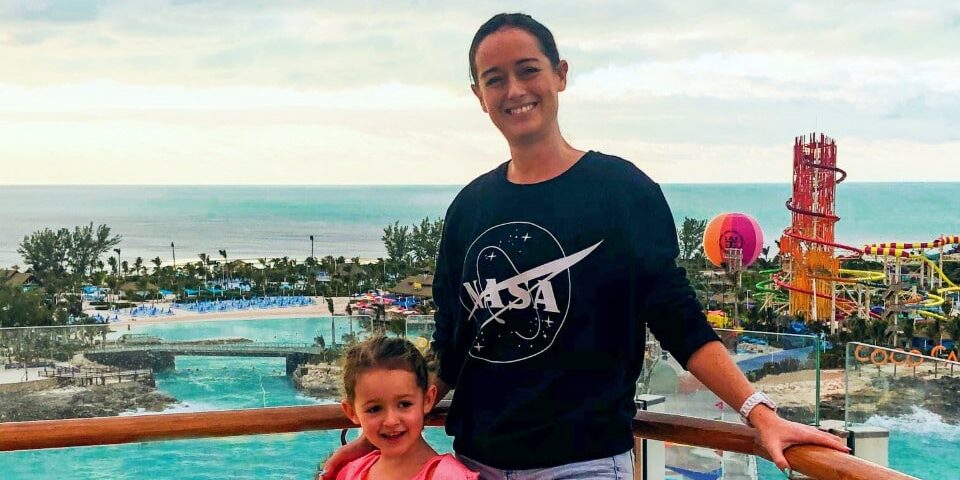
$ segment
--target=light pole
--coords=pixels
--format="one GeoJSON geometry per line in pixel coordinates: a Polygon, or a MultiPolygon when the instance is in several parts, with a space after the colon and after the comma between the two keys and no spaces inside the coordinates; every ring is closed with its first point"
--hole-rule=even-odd
{"type": "Polygon", "coordinates": [[[314,296],[317,297],[317,292],[316,283],[317,281],[315,272],[316,270],[316,260],[314,252],[314,235],[310,235],[309,237],[311,245],[311,257],[310,269],[311,281],[313,285],[314,292],[314,296]]]}
{"type": "Polygon", "coordinates": [[[178,297],[179,293],[179,282],[178,280],[179,276],[177,270],[176,264],[175,245],[172,241],[170,245],[172,251],[173,263],[173,270],[175,285],[175,293],[178,297]]]}
{"type": "Polygon", "coordinates": [[[115,288],[115,299],[119,301],[119,287],[120,283],[121,261],[121,248],[115,248],[114,250],[117,255],[117,266],[115,288]]]}

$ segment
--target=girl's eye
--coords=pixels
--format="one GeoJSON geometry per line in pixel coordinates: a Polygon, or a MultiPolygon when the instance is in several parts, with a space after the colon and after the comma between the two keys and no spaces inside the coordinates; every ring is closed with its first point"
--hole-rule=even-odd
{"type": "Polygon", "coordinates": [[[366,411],[366,413],[371,414],[376,413],[380,411],[380,407],[378,406],[371,406],[373,407],[369,407],[366,411]]]}
{"type": "Polygon", "coordinates": [[[399,403],[399,406],[402,408],[408,408],[412,406],[413,404],[412,402],[408,401],[403,401],[399,403]]]}

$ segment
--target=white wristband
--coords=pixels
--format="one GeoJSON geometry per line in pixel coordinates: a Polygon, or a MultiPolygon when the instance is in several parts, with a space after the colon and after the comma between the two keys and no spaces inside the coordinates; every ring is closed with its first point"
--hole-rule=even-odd
{"type": "Polygon", "coordinates": [[[763,404],[775,411],[777,410],[777,405],[772,399],[762,392],[758,391],[748,397],[744,402],[740,408],[739,411],[741,418],[747,426],[752,426],[748,418],[753,409],[759,404],[763,404]]]}

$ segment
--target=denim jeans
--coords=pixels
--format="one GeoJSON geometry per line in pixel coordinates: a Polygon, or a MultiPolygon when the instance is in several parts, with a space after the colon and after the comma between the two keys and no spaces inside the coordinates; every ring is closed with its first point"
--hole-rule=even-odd
{"type": "Polygon", "coordinates": [[[456,458],[468,468],[479,473],[480,480],[633,480],[634,464],[634,454],[632,449],[619,455],[593,460],[566,464],[555,467],[538,469],[516,470],[501,470],[483,464],[457,453],[456,458]]]}

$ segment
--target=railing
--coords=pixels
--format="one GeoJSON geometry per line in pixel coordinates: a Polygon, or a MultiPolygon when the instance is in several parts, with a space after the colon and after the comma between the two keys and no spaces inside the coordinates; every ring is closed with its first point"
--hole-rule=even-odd
{"type": "Polygon", "coordinates": [[[278,342],[262,342],[215,344],[178,343],[171,342],[169,343],[145,344],[112,344],[88,350],[93,353],[105,353],[131,351],[186,352],[264,352],[321,354],[325,350],[316,345],[308,343],[278,342]]]}
{"type": "MultiPolygon", "coordinates": [[[[24,422],[0,424],[0,451],[8,451],[131,443],[193,438],[285,433],[350,428],[355,427],[344,415],[339,405],[318,405],[229,411],[24,422]]],[[[639,437],[755,455],[766,456],[758,441],[754,430],[744,425],[682,416],[640,411],[634,419],[634,434],[639,437]]],[[[789,448],[784,454],[795,471],[817,479],[854,479],[873,480],[914,478],[841,452],[817,446],[802,445],[789,448]]],[[[447,405],[440,405],[428,419],[428,425],[443,426],[447,405]]]]}
{"type": "MultiPolygon", "coordinates": [[[[810,425],[818,425],[819,343],[817,336],[721,329],[715,329],[733,360],[750,381],[769,395],[781,406],[780,415],[789,420],[810,425]]],[[[638,386],[638,392],[665,396],[665,401],[658,411],[662,412],[708,419],[739,422],[739,415],[671,357],[665,354],[649,334],[642,373],[638,386]]],[[[727,453],[720,455],[707,449],[669,443],[665,448],[665,464],[668,471],[679,473],[693,465],[702,473],[721,471],[726,478],[749,478],[755,470],[763,478],[779,474],[773,464],[748,455],[727,453]]]]}

